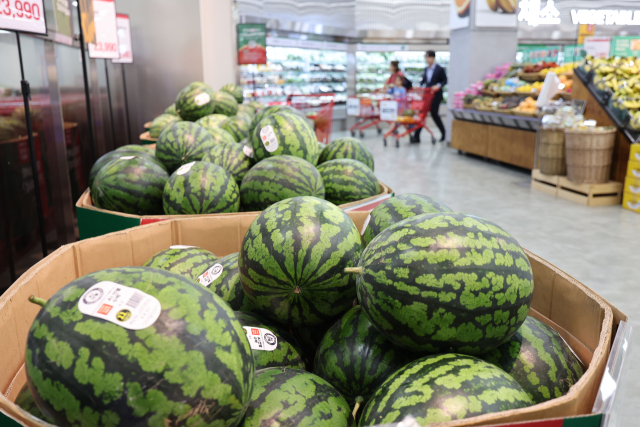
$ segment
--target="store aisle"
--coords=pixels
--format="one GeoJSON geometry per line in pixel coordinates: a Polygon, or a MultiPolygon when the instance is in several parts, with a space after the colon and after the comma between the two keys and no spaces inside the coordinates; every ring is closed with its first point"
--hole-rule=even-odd
{"type": "MultiPolygon", "coordinates": [[[[364,140],[373,152],[376,161],[375,172],[378,178],[395,190],[396,194],[419,193],[434,197],[447,205],[453,210],[478,215],[499,224],[514,236],[521,245],[547,260],[593,289],[628,315],[634,328],[636,343],[640,336],[640,291],[638,263],[640,251],[640,215],[624,210],[620,206],[589,208],[530,189],[530,172],[464,155],[440,143],[434,146],[430,142],[410,145],[405,137],[399,149],[394,146],[383,147],[382,139],[369,130],[364,140]]],[[[621,425],[632,425],[640,412],[638,406],[629,404],[640,392],[640,353],[632,363],[626,391],[627,400],[621,425]]]]}

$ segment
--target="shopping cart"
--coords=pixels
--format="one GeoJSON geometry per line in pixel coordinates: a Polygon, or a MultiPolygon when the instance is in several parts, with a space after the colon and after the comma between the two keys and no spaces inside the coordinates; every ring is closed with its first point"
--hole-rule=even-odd
{"type": "Polygon", "coordinates": [[[380,121],[380,115],[379,104],[381,100],[390,99],[390,96],[380,91],[377,91],[370,94],[349,97],[347,101],[347,115],[360,118],[354,125],[350,127],[350,133],[354,138],[358,132],[360,137],[364,137],[364,130],[373,126],[375,126],[378,134],[381,134],[382,130],[379,125],[380,121]]]}
{"type": "Polygon", "coordinates": [[[328,144],[330,139],[333,117],[333,111],[335,99],[335,94],[293,95],[287,96],[287,104],[303,112],[305,116],[314,122],[315,131],[318,142],[328,144]]]}
{"type": "Polygon", "coordinates": [[[432,102],[436,89],[430,88],[414,88],[408,92],[406,98],[399,100],[386,102],[397,102],[397,107],[394,114],[390,114],[395,120],[385,120],[385,114],[381,115],[382,121],[390,124],[390,130],[383,135],[383,142],[386,147],[388,137],[394,133],[396,140],[396,147],[399,147],[399,139],[421,128],[426,129],[431,136],[432,144],[435,144],[436,140],[432,132],[426,124],[426,119],[431,107],[432,102]],[[409,109],[413,110],[415,114],[408,116],[402,115],[409,109]],[[404,126],[406,130],[400,134],[399,129],[404,126]]]}

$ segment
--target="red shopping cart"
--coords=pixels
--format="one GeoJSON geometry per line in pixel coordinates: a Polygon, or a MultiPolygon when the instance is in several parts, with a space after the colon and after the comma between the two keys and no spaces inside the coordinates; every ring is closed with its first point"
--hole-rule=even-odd
{"type": "Polygon", "coordinates": [[[295,95],[289,95],[287,99],[287,104],[303,112],[305,116],[314,122],[315,131],[318,142],[325,144],[329,143],[331,132],[333,117],[333,111],[335,99],[335,94],[329,94],[295,95]]]}
{"type": "Polygon", "coordinates": [[[381,91],[377,91],[369,94],[349,97],[347,101],[347,115],[360,118],[349,130],[353,138],[358,133],[361,138],[365,136],[363,130],[375,126],[378,134],[381,134],[382,130],[379,125],[380,121],[380,115],[379,104],[381,100],[392,98],[381,91]]]}
{"type": "Polygon", "coordinates": [[[426,129],[431,136],[432,144],[435,144],[436,140],[432,132],[426,124],[427,116],[430,110],[432,101],[436,90],[432,88],[414,88],[407,93],[406,99],[384,102],[396,102],[395,112],[388,113],[394,120],[385,120],[385,114],[381,114],[382,121],[390,124],[390,130],[383,135],[383,142],[386,147],[388,137],[393,134],[396,139],[396,147],[399,147],[399,139],[421,128],[426,129]],[[413,114],[404,115],[408,110],[412,110],[413,114]],[[400,133],[399,129],[404,126],[405,131],[400,133]]]}

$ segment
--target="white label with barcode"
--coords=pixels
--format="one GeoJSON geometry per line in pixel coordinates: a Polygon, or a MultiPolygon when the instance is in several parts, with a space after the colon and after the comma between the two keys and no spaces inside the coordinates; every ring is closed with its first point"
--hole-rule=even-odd
{"type": "Polygon", "coordinates": [[[81,313],[108,321],[131,330],[141,330],[153,325],[160,315],[161,311],[161,304],[156,298],[140,290],[109,281],[103,281],[94,285],[83,294],[78,303],[78,308],[81,313]]]}
{"type": "Polygon", "coordinates": [[[253,148],[250,147],[245,145],[244,147],[243,145],[243,150],[244,154],[248,157],[253,158],[254,156],[253,148]]]}
{"type": "Polygon", "coordinates": [[[183,175],[188,172],[189,172],[192,167],[195,163],[195,161],[188,163],[181,166],[180,167],[176,172],[177,175],[183,175]]]}
{"type": "Polygon", "coordinates": [[[272,351],[277,348],[277,338],[274,333],[267,329],[247,326],[243,326],[250,345],[251,349],[259,350],[272,351]]]}
{"type": "Polygon", "coordinates": [[[370,213],[365,220],[365,221],[361,230],[361,235],[363,235],[366,230],[367,227],[371,218],[371,217],[370,213]]]}
{"type": "Polygon", "coordinates": [[[260,137],[265,148],[269,152],[273,152],[277,150],[279,146],[278,141],[272,126],[271,125],[267,125],[260,130],[260,137]]]}
{"type": "Polygon", "coordinates": [[[223,271],[223,266],[220,264],[215,264],[208,269],[201,275],[196,279],[197,282],[205,287],[207,287],[214,281],[219,278],[223,271]]]}
{"type": "Polygon", "coordinates": [[[206,104],[210,102],[211,98],[209,94],[207,93],[202,93],[194,97],[194,102],[197,106],[201,106],[206,104]]]}

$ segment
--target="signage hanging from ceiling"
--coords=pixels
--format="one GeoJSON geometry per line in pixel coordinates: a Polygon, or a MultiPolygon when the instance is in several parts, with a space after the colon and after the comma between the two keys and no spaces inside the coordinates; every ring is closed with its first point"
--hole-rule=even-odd
{"type": "Polygon", "coordinates": [[[555,2],[552,0],[548,0],[544,8],[542,5],[541,0],[521,0],[519,3],[518,21],[525,21],[529,26],[548,25],[556,25],[561,24],[560,13],[555,6],[555,2]]]}
{"type": "MultiPolygon", "coordinates": [[[[613,10],[605,9],[601,10],[591,9],[571,9],[571,20],[574,25],[618,25],[622,26],[631,25],[640,25],[640,10],[613,10]]],[[[529,25],[535,27],[539,25],[558,25],[562,23],[560,11],[556,8],[554,0],[549,0],[544,3],[540,0],[520,0],[519,5],[518,21],[525,22],[529,25]]]]}
{"type": "Polygon", "coordinates": [[[118,40],[116,18],[116,9],[114,0],[93,0],[93,4],[96,42],[88,45],[90,58],[95,58],[116,59],[120,57],[118,46],[118,40]]]}
{"type": "Polygon", "coordinates": [[[116,19],[118,40],[119,44],[118,47],[120,55],[120,59],[112,59],[112,63],[133,63],[131,33],[129,16],[125,14],[117,14],[116,19]]]}
{"type": "Polygon", "coordinates": [[[266,51],[267,40],[266,33],[266,24],[237,24],[238,64],[266,64],[267,60],[266,51]]]}
{"type": "Polygon", "coordinates": [[[2,0],[0,3],[0,29],[39,34],[46,35],[47,33],[43,0],[28,1],[12,0],[2,0]]]}

